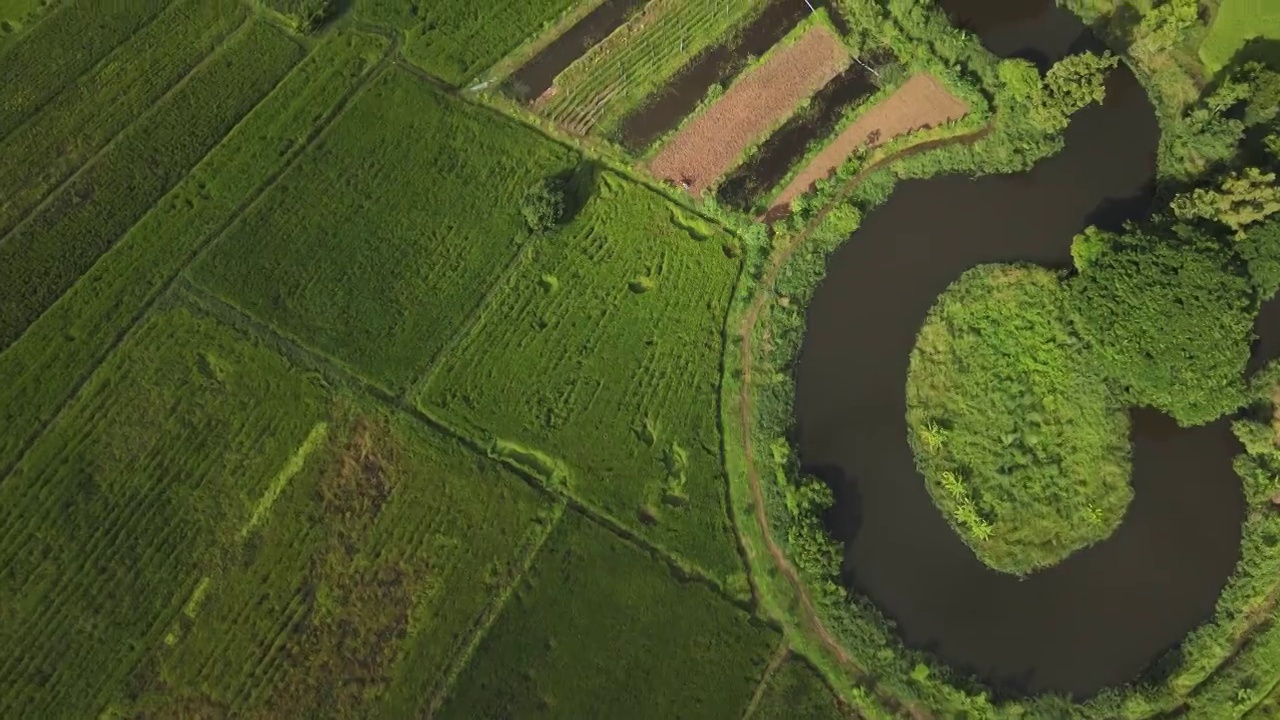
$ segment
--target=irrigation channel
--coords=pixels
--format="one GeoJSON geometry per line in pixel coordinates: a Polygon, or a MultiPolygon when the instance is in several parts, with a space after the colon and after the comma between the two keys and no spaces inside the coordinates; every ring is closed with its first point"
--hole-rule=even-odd
{"type": "MultiPolygon", "coordinates": [[[[871,213],[853,238],[834,253],[808,312],[808,330],[797,369],[796,436],[804,468],[829,482],[838,500],[826,520],[836,538],[845,542],[845,581],[895,621],[907,645],[925,649],[1005,693],[1065,692],[1081,698],[1156,670],[1161,657],[1210,614],[1238,557],[1244,502],[1231,459],[1240,450],[1225,419],[1197,429],[1179,429],[1171,419],[1148,409],[1132,412],[1135,498],[1115,535],[1052,568],[1021,579],[990,570],[977,560],[933,505],[906,441],[905,388],[908,359],[918,330],[938,295],[966,270],[981,263],[1023,261],[1067,268],[1071,237],[1090,223],[1113,228],[1148,211],[1152,193],[1158,130],[1153,108],[1132,73],[1122,65],[1109,76],[1106,103],[1079,112],[1067,129],[1065,151],[1021,175],[972,179],[952,176],[902,183],[884,206],[871,213]]],[[[955,22],[978,33],[992,52],[1046,63],[1075,50],[1100,47],[1080,21],[1048,0],[942,0],[955,22]]]]}

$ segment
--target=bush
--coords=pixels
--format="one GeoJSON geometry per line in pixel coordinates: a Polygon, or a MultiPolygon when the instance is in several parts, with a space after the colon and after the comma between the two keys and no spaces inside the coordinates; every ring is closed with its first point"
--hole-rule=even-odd
{"type": "Polygon", "coordinates": [[[285,17],[293,27],[293,31],[305,33],[313,31],[333,17],[337,10],[337,0],[271,0],[270,7],[285,17]]]}
{"type": "Polygon", "coordinates": [[[565,187],[563,182],[555,179],[547,179],[535,183],[526,192],[521,201],[521,212],[530,230],[535,233],[546,233],[561,223],[565,215],[565,187]]]}
{"type": "Polygon", "coordinates": [[[1057,563],[1075,551],[1108,537],[1118,526],[1131,497],[1127,414],[1110,394],[1103,376],[1071,329],[1065,290],[1053,272],[1033,266],[987,265],[965,272],[937,301],[920,332],[910,359],[907,383],[908,438],[933,500],[981,561],[998,570],[1021,575],[1057,563]]]}
{"type": "Polygon", "coordinates": [[[1249,357],[1256,300],[1249,278],[1237,258],[1218,242],[1194,237],[1180,241],[1138,233],[1123,235],[1095,232],[1088,233],[1102,243],[1102,250],[1084,265],[1070,284],[1073,317],[1080,332],[1091,344],[1108,376],[1127,392],[1134,404],[1151,406],[1168,413],[1183,427],[1206,423],[1240,406],[1244,398],[1243,373],[1249,357]]]}

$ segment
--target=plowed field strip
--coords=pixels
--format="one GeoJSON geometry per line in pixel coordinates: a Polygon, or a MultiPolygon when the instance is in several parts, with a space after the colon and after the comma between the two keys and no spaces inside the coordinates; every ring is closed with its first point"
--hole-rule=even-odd
{"type": "Polygon", "coordinates": [[[658,177],[685,184],[692,193],[699,194],[734,165],[745,150],[794,112],[797,105],[835,77],[850,61],[848,53],[839,39],[827,27],[815,25],[792,44],[778,51],[728,90],[725,96],[674,136],[652,161],[651,170],[658,177]]]}
{"type": "Polygon", "coordinates": [[[805,193],[818,181],[826,178],[860,147],[875,147],[903,134],[957,120],[969,112],[968,105],[948,91],[936,78],[927,74],[918,74],[911,78],[886,99],[878,103],[850,125],[813,159],[779,194],[772,204],[772,210],[777,211],[787,206],[797,197],[805,193]]]}

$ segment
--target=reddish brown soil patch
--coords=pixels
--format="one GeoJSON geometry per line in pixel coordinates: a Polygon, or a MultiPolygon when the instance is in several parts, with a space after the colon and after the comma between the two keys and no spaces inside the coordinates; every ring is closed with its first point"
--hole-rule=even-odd
{"type": "Polygon", "coordinates": [[[649,167],[655,175],[685,186],[696,196],[737,163],[744,151],[793,113],[800,102],[814,93],[845,68],[850,61],[847,51],[839,39],[827,27],[815,25],[788,47],[783,48],[732,86],[719,101],[677,133],[662,149],[649,167]]]}
{"type": "Polygon", "coordinates": [[[781,192],[774,201],[771,212],[786,207],[797,197],[808,191],[818,181],[826,178],[859,148],[876,146],[903,134],[924,128],[929,128],[961,118],[970,111],[968,105],[953,95],[931,75],[919,74],[912,77],[891,95],[871,108],[849,126],[811,161],[781,192]]]}

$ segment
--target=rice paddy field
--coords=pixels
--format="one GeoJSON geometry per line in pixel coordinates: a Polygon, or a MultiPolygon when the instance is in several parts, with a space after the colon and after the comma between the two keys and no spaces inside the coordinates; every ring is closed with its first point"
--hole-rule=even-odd
{"type": "MultiPolygon", "coordinates": [[[[861,657],[833,661],[808,621],[807,597],[777,594],[795,571],[755,541],[773,509],[749,492],[731,399],[749,378],[734,360],[753,339],[740,322],[776,248],[808,231],[776,227],[701,195],[739,166],[756,210],[788,178],[787,198],[817,211],[814,183],[839,170],[874,131],[906,149],[917,131],[965,114],[940,75],[927,102],[877,105],[891,91],[845,69],[864,61],[851,19],[895,35],[895,53],[939,65],[928,44],[893,25],[883,3],[776,0],[128,0],[0,0],[0,612],[0,718],[886,718],[929,717],[924,704],[887,698],[861,657]],[[624,147],[627,121],[643,113],[643,144],[624,147]],[[817,96],[821,122],[802,115],[817,96]]],[[[1258,685],[1256,714],[1276,704],[1274,684],[1258,685]]],[[[1237,25],[1227,0],[1217,16],[1222,34],[1237,25]]],[[[785,389],[791,379],[782,371],[754,381],[785,389]]]]}
{"type": "Polygon", "coordinates": [[[1223,0],[1217,9],[1207,34],[1200,47],[1199,54],[1209,72],[1217,72],[1229,63],[1235,55],[1252,41],[1264,44],[1270,43],[1270,48],[1256,54],[1258,58],[1267,57],[1274,61],[1280,54],[1276,47],[1280,40],[1280,5],[1270,0],[1223,0]]]}

